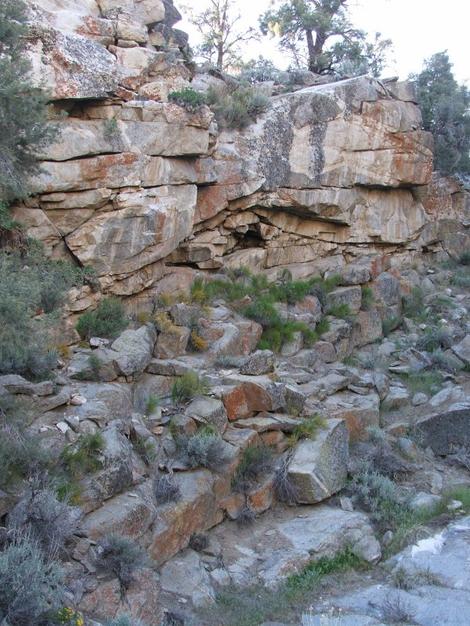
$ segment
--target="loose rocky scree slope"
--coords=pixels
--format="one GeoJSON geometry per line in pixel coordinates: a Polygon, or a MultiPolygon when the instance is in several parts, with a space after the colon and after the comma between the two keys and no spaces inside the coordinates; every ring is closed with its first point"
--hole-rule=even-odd
{"type": "MultiPolygon", "coordinates": [[[[324,329],[321,337],[305,348],[303,332],[294,330],[277,355],[268,349],[256,350],[264,328],[244,315],[252,297],[233,300],[233,288],[246,290],[259,277],[220,275],[211,297],[211,282],[196,281],[190,296],[163,297],[152,321],[134,324],[113,341],[95,338],[70,352],[55,380],[32,384],[14,375],[0,377],[2,406],[21,406],[29,424],[28,431],[69,470],[67,490],[82,512],[78,528],[68,540],[66,566],[71,603],[96,623],[126,611],[150,624],[168,623],[176,613],[188,624],[261,624],[264,617],[298,619],[312,601],[318,610],[334,604],[349,612],[372,615],[354,623],[387,623],[387,603],[401,597],[418,624],[433,624],[447,603],[466,602],[462,589],[468,567],[460,551],[468,549],[464,518],[448,528],[449,541],[434,540],[455,556],[452,569],[425,543],[440,524],[460,515],[470,506],[468,372],[470,360],[467,316],[470,294],[467,289],[447,283],[468,281],[467,266],[423,268],[382,272],[366,285],[349,285],[355,268],[329,282],[279,282],[277,295],[309,286],[313,293],[275,304],[282,319],[324,329]],[[119,576],[97,569],[97,550],[112,535],[123,535],[139,543],[151,558],[132,573],[123,591],[119,576]],[[348,584],[338,583],[345,595],[320,603],[313,593],[320,583],[304,585],[304,570],[311,562],[330,563],[335,560],[362,568],[369,562],[370,573],[354,575],[348,584]],[[364,601],[369,591],[354,592],[363,577],[386,581],[370,606],[364,601]],[[378,569],[374,565],[410,542],[422,542],[378,569]],[[267,599],[265,607],[249,613],[253,589],[267,599]],[[78,455],[94,436],[97,449],[78,455]],[[343,318],[332,315],[340,301],[343,318]],[[421,579],[429,567],[435,576],[421,579]]],[[[7,528],[13,526],[22,498],[18,483],[7,486],[0,502],[7,528]]]]}

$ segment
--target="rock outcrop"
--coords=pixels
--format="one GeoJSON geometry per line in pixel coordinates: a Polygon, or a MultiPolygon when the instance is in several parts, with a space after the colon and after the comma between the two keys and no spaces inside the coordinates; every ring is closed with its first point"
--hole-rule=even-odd
{"type": "MultiPolygon", "coordinates": [[[[188,269],[211,270],[242,265],[276,274],[286,267],[295,276],[340,269],[354,258],[388,254],[407,261],[416,251],[438,250],[444,245],[455,252],[468,237],[462,229],[465,195],[455,182],[432,179],[432,137],[421,129],[421,116],[410,85],[364,77],[310,87],[271,98],[269,110],[243,131],[219,131],[210,110],[205,105],[192,112],[168,101],[168,93],[194,84],[197,89],[206,83],[186,60],[187,36],[173,27],[180,17],[171,0],[131,2],[127,0],[30,0],[31,24],[28,47],[36,81],[48,89],[51,99],[51,123],[61,129],[58,141],[42,152],[42,173],[33,181],[35,196],[15,210],[16,216],[53,256],[71,258],[95,271],[101,292],[124,296],[135,309],[147,308],[155,292],[188,285],[188,269]]],[[[100,296],[85,289],[71,295],[71,313],[91,307],[100,296]]]]}

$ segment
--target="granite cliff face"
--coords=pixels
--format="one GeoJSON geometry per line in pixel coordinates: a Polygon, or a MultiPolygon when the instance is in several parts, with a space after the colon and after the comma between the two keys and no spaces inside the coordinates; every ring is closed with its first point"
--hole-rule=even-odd
{"type": "MultiPolygon", "coordinates": [[[[455,241],[455,232],[461,232],[461,205],[465,200],[458,188],[443,190],[442,181],[429,188],[432,172],[432,142],[429,134],[421,130],[421,116],[409,85],[392,81],[384,83],[365,77],[310,87],[271,99],[270,110],[244,131],[219,132],[207,106],[193,113],[167,101],[169,92],[190,85],[195,75],[185,59],[187,36],[173,27],[180,17],[171,0],[38,0],[31,3],[30,54],[36,80],[51,93],[51,123],[60,127],[60,139],[42,154],[42,172],[34,181],[35,197],[16,209],[16,215],[55,257],[71,257],[95,270],[102,292],[125,296],[134,308],[145,308],[156,290],[187,283],[194,269],[207,270],[243,265],[275,274],[286,267],[297,277],[317,271],[336,270],[358,257],[389,254],[409,260],[415,251],[438,250],[444,239],[455,241]],[[460,207],[451,214],[441,208],[448,203],[460,207]],[[447,218],[443,235],[439,218],[447,218]]],[[[73,296],[72,311],[84,310],[100,296],[87,288],[73,296]]]]}

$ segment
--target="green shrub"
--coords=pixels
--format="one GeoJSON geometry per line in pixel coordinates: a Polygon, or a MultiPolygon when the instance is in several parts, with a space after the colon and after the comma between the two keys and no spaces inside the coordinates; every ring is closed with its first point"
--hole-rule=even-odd
{"type": "Polygon", "coordinates": [[[38,545],[24,538],[18,537],[0,553],[0,623],[11,626],[50,625],[49,616],[59,611],[62,605],[65,591],[62,572],[53,560],[43,554],[38,545]]]}
{"type": "Polygon", "coordinates": [[[434,328],[427,329],[423,335],[417,340],[416,346],[419,350],[423,350],[428,352],[432,352],[439,349],[447,349],[451,347],[452,343],[452,335],[447,329],[440,327],[432,327],[434,328]]]}
{"type": "Polygon", "coordinates": [[[22,254],[0,252],[0,374],[17,373],[30,377],[39,378],[46,376],[57,361],[57,356],[51,349],[52,324],[57,323],[55,313],[64,300],[66,291],[72,287],[82,284],[85,279],[83,272],[66,263],[51,261],[46,258],[39,246],[31,245],[22,254]]]}
{"type": "Polygon", "coordinates": [[[352,314],[351,310],[348,304],[344,303],[334,305],[330,306],[327,310],[327,314],[337,318],[346,319],[351,318],[352,314]]]}
{"type": "Polygon", "coordinates": [[[105,443],[102,434],[98,433],[81,435],[77,442],[66,447],[62,453],[61,458],[64,467],[69,475],[75,478],[80,478],[97,471],[102,466],[101,461],[102,452],[105,443]]]}
{"type": "Polygon", "coordinates": [[[145,415],[150,416],[154,414],[159,406],[160,402],[158,397],[152,394],[150,394],[147,400],[145,410],[145,415]]]}
{"type": "Polygon", "coordinates": [[[382,320],[382,328],[384,337],[388,337],[391,333],[395,329],[400,326],[402,319],[393,315],[392,317],[388,317],[382,320]]]}
{"type": "Polygon", "coordinates": [[[458,259],[458,263],[461,265],[468,266],[470,265],[470,250],[467,250],[463,252],[458,259]]]}
{"type": "Polygon", "coordinates": [[[405,316],[412,319],[421,320],[425,319],[426,315],[424,297],[424,291],[419,287],[414,287],[409,295],[403,298],[403,312],[405,316]]]}
{"type": "Polygon", "coordinates": [[[181,90],[171,92],[168,97],[168,101],[175,103],[191,112],[197,111],[201,107],[206,104],[206,97],[204,93],[198,92],[188,87],[181,90]]]}
{"type": "Polygon", "coordinates": [[[23,533],[40,546],[44,553],[50,556],[57,552],[62,553],[68,540],[71,538],[77,527],[78,516],[77,511],[63,502],[59,501],[55,493],[44,485],[33,483],[10,513],[8,517],[8,529],[19,533],[23,533]]]}
{"type": "MultiPolygon", "coordinates": [[[[48,466],[51,460],[49,455],[43,448],[37,439],[28,434],[23,425],[18,421],[14,424],[1,418],[0,423],[0,488],[7,489],[18,481],[26,479],[45,470],[48,466]]],[[[2,408],[0,404],[0,416],[2,413],[2,408]]]]}
{"type": "Polygon", "coordinates": [[[374,303],[374,294],[372,288],[371,288],[367,286],[362,286],[362,302],[361,306],[363,310],[370,310],[372,307],[374,303]]]}
{"type": "Polygon", "coordinates": [[[116,298],[105,298],[99,304],[96,310],[87,312],[80,317],[76,326],[77,331],[83,339],[88,339],[93,336],[109,338],[114,338],[128,326],[128,320],[125,314],[125,311],[121,301],[116,298]]]}
{"type": "Polygon", "coordinates": [[[241,459],[232,481],[232,486],[235,491],[242,493],[246,493],[255,486],[262,476],[273,468],[274,462],[273,452],[271,448],[265,445],[257,445],[253,446],[249,446],[243,451],[241,459]]]}
{"type": "Polygon", "coordinates": [[[353,490],[359,498],[363,507],[369,512],[373,520],[382,528],[393,529],[401,525],[409,518],[411,513],[409,507],[407,497],[402,489],[391,479],[376,471],[365,469],[356,475],[351,483],[353,490]]]}
{"type": "Polygon", "coordinates": [[[319,430],[326,426],[326,420],[318,415],[313,415],[313,416],[303,419],[301,424],[297,425],[294,429],[289,439],[291,445],[295,445],[300,439],[315,439],[319,430]]]}
{"type": "Polygon", "coordinates": [[[429,396],[436,394],[442,387],[444,379],[441,373],[437,371],[420,371],[418,372],[411,372],[407,375],[404,375],[407,386],[409,390],[412,394],[420,393],[424,393],[429,396]]]}
{"type": "Polygon", "coordinates": [[[172,388],[172,398],[175,403],[183,403],[188,401],[198,395],[205,395],[209,390],[208,382],[194,371],[189,371],[184,374],[175,381],[172,388]]]}
{"type": "Polygon", "coordinates": [[[21,0],[3,0],[0,4],[0,83],[2,87],[0,95],[0,202],[8,203],[12,200],[28,196],[30,177],[38,172],[37,153],[57,137],[57,129],[52,125],[47,123],[47,94],[42,93],[40,89],[33,86],[31,78],[31,66],[26,55],[29,43],[28,38],[28,13],[26,3],[21,0]]]}
{"type": "Polygon", "coordinates": [[[181,437],[177,438],[177,444],[184,459],[192,468],[205,467],[214,471],[218,471],[224,466],[227,461],[227,453],[222,438],[210,427],[204,427],[199,429],[197,433],[189,437],[181,437]]]}
{"type": "Polygon", "coordinates": [[[101,541],[98,546],[98,555],[96,560],[96,564],[99,570],[113,575],[118,578],[122,589],[127,590],[134,578],[134,572],[143,567],[147,564],[147,558],[144,550],[134,541],[126,537],[115,535],[110,535],[101,541]]]}
{"type": "Polygon", "coordinates": [[[269,105],[269,99],[251,86],[239,86],[234,90],[210,88],[207,94],[207,103],[213,110],[220,127],[232,129],[243,129],[256,119],[260,115],[266,111],[269,105]]]}

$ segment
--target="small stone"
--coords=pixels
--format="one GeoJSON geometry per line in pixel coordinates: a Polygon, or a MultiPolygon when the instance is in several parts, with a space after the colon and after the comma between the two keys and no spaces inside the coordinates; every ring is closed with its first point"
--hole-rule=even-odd
{"type": "Polygon", "coordinates": [[[385,532],[382,538],[382,542],[384,546],[386,546],[390,545],[393,540],[394,536],[394,533],[391,531],[389,530],[385,532]]]}
{"type": "Polygon", "coordinates": [[[421,392],[417,393],[413,396],[412,401],[413,406],[419,406],[426,403],[428,400],[428,396],[425,394],[421,392]]]}
{"type": "Polygon", "coordinates": [[[57,429],[63,434],[66,434],[70,429],[69,425],[64,421],[61,421],[56,424],[57,429]]]}
{"type": "Polygon", "coordinates": [[[463,508],[463,504],[461,501],[457,500],[452,500],[448,503],[447,508],[447,510],[451,512],[453,511],[457,511],[463,508]]]}
{"type": "Polygon", "coordinates": [[[354,506],[352,501],[351,498],[344,496],[340,498],[340,503],[341,507],[344,511],[348,511],[350,512],[354,511],[354,506]]]}
{"type": "Polygon", "coordinates": [[[87,403],[87,399],[81,395],[77,394],[78,395],[73,395],[70,400],[70,404],[76,406],[81,406],[87,403]]]}
{"type": "Polygon", "coordinates": [[[90,347],[95,348],[99,348],[108,346],[110,344],[110,340],[104,338],[96,337],[91,337],[89,341],[90,347]]]}

